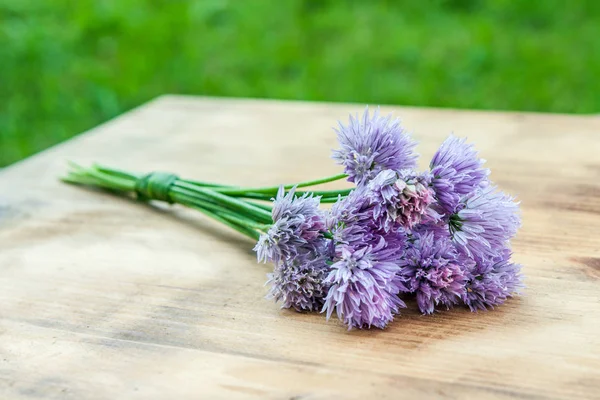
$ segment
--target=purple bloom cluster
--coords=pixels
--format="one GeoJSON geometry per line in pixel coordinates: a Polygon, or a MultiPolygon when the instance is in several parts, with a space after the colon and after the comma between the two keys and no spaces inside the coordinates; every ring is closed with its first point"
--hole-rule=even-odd
{"type": "Polygon", "coordinates": [[[406,170],[398,172],[391,170],[384,170],[368,183],[369,191],[367,195],[369,202],[373,207],[373,217],[382,229],[387,232],[393,229],[397,225],[410,229],[426,218],[437,219],[438,215],[430,206],[434,201],[434,192],[430,187],[428,176],[417,176],[406,170]]]}
{"type": "Polygon", "coordinates": [[[319,208],[319,198],[310,196],[306,194],[298,198],[294,196],[295,188],[286,194],[282,186],[274,200],[272,212],[273,224],[267,232],[261,236],[255,248],[259,261],[278,263],[282,261],[287,261],[302,254],[315,252],[322,241],[321,232],[324,227],[324,214],[319,208]]]}
{"type": "Polygon", "coordinates": [[[443,305],[449,308],[461,301],[466,299],[466,291],[467,273],[460,256],[448,237],[440,236],[429,230],[413,233],[412,242],[407,248],[401,263],[400,275],[404,278],[411,292],[416,294],[416,298],[419,309],[426,314],[432,314],[437,305],[443,305]]]}
{"type": "Polygon", "coordinates": [[[387,244],[383,237],[376,246],[370,245],[355,246],[349,245],[340,245],[335,258],[337,261],[333,264],[324,284],[330,285],[323,308],[326,312],[328,320],[335,309],[339,319],[351,327],[364,328],[374,326],[383,329],[405,305],[398,294],[407,290],[398,274],[399,270],[397,252],[387,244]]]}
{"type": "Polygon", "coordinates": [[[401,125],[398,119],[392,120],[391,116],[382,117],[377,109],[371,117],[367,108],[361,118],[351,115],[348,125],[344,125],[340,122],[336,130],[339,143],[341,148],[333,152],[333,159],[339,164],[343,165],[349,181],[360,184],[373,178],[380,172],[387,169],[398,171],[404,169],[415,168],[417,156],[413,151],[416,144],[401,125]]]}
{"type": "Polygon", "coordinates": [[[437,199],[439,206],[447,212],[453,212],[458,204],[462,196],[472,193],[476,189],[481,186],[486,186],[489,173],[488,169],[482,168],[485,161],[479,158],[476,151],[473,146],[466,143],[466,139],[460,139],[452,135],[443,142],[431,161],[430,166],[432,178],[432,185],[437,195],[437,199]]]}
{"type": "Polygon", "coordinates": [[[317,310],[321,307],[326,291],[323,281],[329,269],[327,263],[327,249],[329,245],[323,236],[322,232],[325,226],[324,214],[319,208],[319,198],[310,196],[306,194],[300,197],[295,197],[295,188],[286,194],[282,187],[274,200],[272,213],[273,223],[266,233],[262,234],[254,249],[260,262],[272,262],[275,266],[273,273],[268,276],[271,289],[268,296],[276,301],[281,301],[284,308],[293,308],[297,311],[312,311],[317,310]]]}
{"type": "Polygon", "coordinates": [[[326,258],[315,254],[306,253],[290,259],[277,262],[273,273],[269,274],[267,283],[272,285],[267,297],[281,303],[283,308],[294,308],[297,312],[321,310],[324,298],[326,294],[325,287],[323,283],[329,270],[326,258]]]}
{"type": "Polygon", "coordinates": [[[491,185],[483,189],[478,189],[462,198],[459,204],[449,218],[449,226],[453,241],[461,250],[474,259],[483,261],[497,256],[499,252],[507,247],[509,241],[516,233],[520,226],[519,207],[513,198],[501,192],[495,187],[491,185]]]}
{"type": "Polygon", "coordinates": [[[519,292],[522,287],[521,266],[510,261],[510,241],[520,226],[519,207],[514,198],[501,192],[489,179],[489,172],[473,147],[464,140],[450,136],[434,155],[428,171],[416,172],[415,143],[398,121],[366,110],[362,118],[351,116],[348,125],[339,124],[337,131],[340,147],[332,157],[343,166],[348,179],[357,185],[349,195],[339,198],[327,212],[319,208],[320,198],[308,195],[296,196],[293,191],[280,190],[273,204],[273,225],[260,238],[255,248],[259,261],[275,263],[274,272],[269,275],[270,297],[297,311],[322,311],[329,318],[334,314],[350,328],[386,327],[406,305],[404,299],[414,295],[419,311],[429,315],[441,307],[448,309],[462,303],[473,311],[493,308],[519,292]]]}
{"type": "Polygon", "coordinates": [[[471,311],[484,310],[501,304],[514,293],[518,293],[523,288],[521,271],[521,265],[510,262],[510,250],[505,249],[502,253],[491,259],[477,263],[468,271],[468,280],[466,286],[467,293],[465,303],[470,307],[471,311]]]}

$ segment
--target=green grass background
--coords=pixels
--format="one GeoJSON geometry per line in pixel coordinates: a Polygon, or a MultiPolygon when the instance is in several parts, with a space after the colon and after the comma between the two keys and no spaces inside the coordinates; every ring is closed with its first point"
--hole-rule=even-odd
{"type": "Polygon", "coordinates": [[[160,94],[173,93],[289,99],[340,101],[486,109],[581,113],[600,113],[600,1],[506,0],[488,1],[466,0],[443,1],[241,0],[0,0],[0,166],[6,165],[92,127],[160,94]]]}

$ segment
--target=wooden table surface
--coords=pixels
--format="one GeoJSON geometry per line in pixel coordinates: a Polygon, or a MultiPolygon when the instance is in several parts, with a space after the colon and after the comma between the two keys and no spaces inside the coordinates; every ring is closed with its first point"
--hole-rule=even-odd
{"type": "Polygon", "coordinates": [[[326,322],[322,315],[291,313],[266,300],[265,275],[272,267],[256,263],[251,241],[183,207],[152,207],[106,194],[62,184],[57,179],[69,159],[85,164],[95,161],[136,171],[167,170],[187,177],[232,183],[271,184],[324,176],[341,171],[328,157],[336,142],[331,127],[350,112],[362,111],[363,105],[354,105],[164,96],[100,127],[0,172],[0,399],[230,399],[425,398],[600,398],[600,121],[599,117],[383,107],[401,117],[420,142],[421,166],[425,167],[439,144],[452,131],[473,141],[492,170],[492,179],[522,201],[524,226],[514,241],[514,259],[524,265],[527,291],[494,311],[473,313],[461,308],[424,317],[411,308],[385,330],[348,331],[337,321],[326,322]]]}

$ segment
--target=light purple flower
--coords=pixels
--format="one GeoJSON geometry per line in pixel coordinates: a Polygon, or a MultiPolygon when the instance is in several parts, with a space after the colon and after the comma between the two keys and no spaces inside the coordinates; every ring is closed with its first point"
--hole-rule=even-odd
{"type": "Polygon", "coordinates": [[[292,308],[299,312],[320,310],[323,304],[327,289],[323,281],[327,276],[329,269],[326,257],[318,255],[318,253],[303,253],[289,259],[279,261],[275,266],[273,273],[269,274],[267,284],[272,284],[267,298],[275,300],[282,303],[282,308],[292,308]]]}
{"type": "Polygon", "coordinates": [[[341,149],[333,151],[333,158],[338,164],[343,165],[349,181],[359,184],[366,182],[373,178],[382,170],[389,169],[397,171],[415,167],[417,156],[413,151],[416,144],[405,131],[398,119],[391,120],[391,116],[385,117],[380,116],[378,108],[370,117],[368,107],[361,118],[351,115],[348,125],[343,125],[340,121],[336,132],[341,149]]]}
{"type": "Polygon", "coordinates": [[[301,215],[307,218],[318,216],[323,216],[319,208],[320,202],[320,197],[313,197],[312,194],[306,193],[299,197],[295,195],[296,187],[294,187],[286,194],[283,186],[280,186],[276,197],[273,201],[272,216],[274,221],[275,221],[288,217],[295,217],[301,215]]]}
{"type": "Polygon", "coordinates": [[[443,240],[450,240],[451,238],[448,225],[446,221],[442,219],[434,223],[434,222],[425,223],[417,225],[411,232],[414,239],[415,235],[422,235],[428,233],[433,234],[434,241],[443,240]]]}
{"type": "Polygon", "coordinates": [[[494,186],[490,186],[483,189],[479,189],[463,198],[457,207],[459,211],[449,217],[449,227],[453,242],[462,252],[478,261],[495,257],[501,251],[508,246],[508,242],[516,233],[520,225],[519,205],[512,197],[500,191],[494,186]]]}
{"type": "Polygon", "coordinates": [[[440,217],[430,206],[434,201],[433,190],[430,189],[427,175],[416,175],[409,171],[396,172],[391,170],[384,170],[369,182],[366,195],[373,208],[373,217],[383,231],[388,232],[399,226],[406,229],[410,229],[427,217],[431,220],[435,220],[440,217]]]}
{"type": "Polygon", "coordinates": [[[323,308],[328,320],[335,310],[338,318],[351,328],[367,328],[373,326],[383,329],[406,304],[398,297],[398,293],[407,290],[397,275],[399,270],[398,263],[398,249],[388,247],[383,237],[376,246],[367,246],[356,248],[346,245],[339,246],[338,260],[331,266],[331,270],[324,283],[330,285],[323,308]]]}
{"type": "Polygon", "coordinates": [[[400,264],[401,268],[400,275],[411,293],[415,293],[419,309],[425,314],[432,314],[437,305],[443,305],[449,308],[460,300],[464,300],[466,293],[465,284],[467,280],[465,270],[461,262],[460,257],[451,242],[447,239],[435,237],[434,232],[423,232],[413,233],[413,243],[408,248],[400,264]]]}
{"type": "Polygon", "coordinates": [[[438,202],[442,209],[448,214],[453,213],[459,203],[461,197],[470,193],[482,186],[486,186],[489,170],[483,167],[485,160],[479,158],[477,152],[471,144],[467,144],[465,139],[461,139],[451,135],[442,144],[434,156],[430,164],[431,173],[433,177],[432,181],[432,185],[435,191],[438,202]]]}
{"type": "Polygon", "coordinates": [[[334,244],[350,244],[357,245],[362,244],[366,245],[378,242],[380,235],[375,231],[378,229],[373,217],[373,210],[369,205],[366,186],[359,186],[346,197],[338,200],[326,214],[326,228],[332,235],[334,244]]]}
{"type": "Polygon", "coordinates": [[[465,302],[472,311],[483,310],[499,305],[505,302],[507,298],[519,293],[520,289],[523,289],[521,270],[521,265],[510,262],[511,251],[505,248],[499,256],[491,260],[486,260],[475,264],[470,270],[468,274],[467,291],[465,302]]]}
{"type": "Polygon", "coordinates": [[[314,251],[316,244],[322,236],[325,225],[324,214],[319,208],[320,197],[313,197],[307,194],[300,197],[295,197],[295,187],[286,194],[282,186],[273,202],[273,224],[266,233],[261,235],[254,249],[257,253],[258,261],[279,263],[297,255],[303,250],[308,251],[314,251]]]}

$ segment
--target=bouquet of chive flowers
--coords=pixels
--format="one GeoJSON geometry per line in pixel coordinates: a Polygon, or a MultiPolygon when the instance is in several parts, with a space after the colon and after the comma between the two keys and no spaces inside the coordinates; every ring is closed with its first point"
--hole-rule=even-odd
{"type": "Polygon", "coordinates": [[[429,171],[416,172],[415,143],[402,127],[399,120],[381,116],[377,110],[372,116],[367,109],[362,116],[350,117],[348,125],[340,124],[336,130],[340,148],[333,152],[333,159],[344,167],[344,174],[285,186],[246,188],[182,179],[173,174],[156,172],[140,175],[99,166],[84,168],[74,164],[64,181],[135,194],[139,199],[164,201],[191,207],[257,241],[255,248],[259,261],[274,263],[274,271],[268,275],[269,298],[299,312],[320,311],[329,319],[333,313],[350,328],[385,328],[405,306],[406,297],[415,296],[418,309],[425,314],[464,303],[473,311],[493,308],[520,291],[522,285],[521,266],[511,262],[510,240],[520,227],[519,207],[512,197],[499,191],[488,178],[489,173],[474,148],[463,139],[451,136],[441,145],[431,161],[429,171]],[[321,191],[301,189],[345,178],[356,185],[353,189],[321,191]],[[320,208],[321,203],[334,203],[330,208],[320,208]]]}

